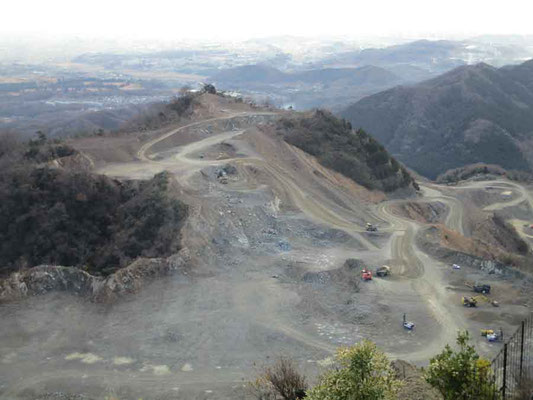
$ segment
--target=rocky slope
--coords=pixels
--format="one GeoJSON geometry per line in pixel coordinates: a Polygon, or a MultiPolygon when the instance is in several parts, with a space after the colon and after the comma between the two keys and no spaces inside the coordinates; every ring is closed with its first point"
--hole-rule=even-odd
{"type": "Polygon", "coordinates": [[[128,266],[104,278],[92,275],[78,268],[49,265],[43,265],[11,274],[8,278],[0,281],[0,303],[16,300],[31,296],[40,295],[54,291],[64,291],[95,302],[109,303],[126,294],[134,293],[151,281],[156,278],[177,273],[188,275],[188,264],[190,260],[188,249],[182,249],[179,253],[167,258],[138,259],[128,266]]]}
{"type": "Polygon", "coordinates": [[[410,87],[397,87],[363,99],[345,109],[341,114],[355,126],[367,129],[396,157],[421,174],[432,178],[449,169],[478,162],[496,164],[510,170],[530,170],[533,160],[530,151],[533,141],[533,59],[520,65],[505,67],[498,69],[483,63],[471,66],[463,66],[441,76],[410,87]]]}

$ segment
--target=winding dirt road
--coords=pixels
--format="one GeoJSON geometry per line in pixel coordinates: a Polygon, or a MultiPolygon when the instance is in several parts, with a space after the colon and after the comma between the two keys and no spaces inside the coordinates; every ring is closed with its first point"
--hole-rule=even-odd
{"type": "MultiPolygon", "coordinates": [[[[402,203],[401,199],[380,203],[375,210],[376,217],[386,222],[390,226],[386,229],[392,233],[390,258],[399,261],[401,266],[395,274],[411,281],[411,289],[426,301],[427,306],[440,326],[439,335],[429,344],[419,351],[406,353],[398,352],[389,353],[394,358],[407,358],[413,361],[426,360],[446,344],[452,342],[458,330],[463,329],[466,325],[464,318],[459,314],[451,311],[446,306],[446,297],[445,284],[435,262],[427,262],[427,258],[415,245],[415,237],[422,224],[395,215],[390,209],[391,205],[402,203]],[[426,262],[421,260],[425,256],[426,262]]],[[[230,162],[242,165],[253,165],[270,174],[284,191],[289,194],[293,203],[310,219],[321,224],[344,231],[354,237],[369,250],[378,251],[378,247],[367,239],[363,233],[363,228],[354,224],[350,211],[344,208],[342,215],[328,206],[327,202],[321,202],[308,195],[289,174],[278,166],[270,165],[258,157],[250,157],[219,160],[208,160],[188,157],[193,153],[238,136],[244,131],[222,132],[202,140],[180,147],[175,155],[156,161],[147,155],[154,145],[189,127],[224,119],[225,120],[249,114],[236,114],[199,122],[179,128],[149,142],[139,150],[138,157],[145,162],[176,166],[182,166],[184,170],[194,171],[207,166],[230,162]]],[[[422,185],[423,197],[417,201],[427,202],[438,201],[445,203],[450,208],[445,222],[448,227],[463,234],[463,210],[459,201],[453,197],[442,194],[438,185],[422,185]]],[[[279,321],[273,325],[288,336],[321,350],[334,352],[335,346],[299,331],[288,324],[279,321]]],[[[272,325],[273,309],[266,317],[258,316],[257,321],[272,325]]]]}

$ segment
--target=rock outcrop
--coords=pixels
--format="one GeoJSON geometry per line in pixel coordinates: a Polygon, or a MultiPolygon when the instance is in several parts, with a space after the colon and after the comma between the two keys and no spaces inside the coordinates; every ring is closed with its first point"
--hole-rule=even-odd
{"type": "Polygon", "coordinates": [[[185,248],[178,253],[167,258],[154,258],[150,259],[140,258],[128,266],[119,270],[105,278],[92,275],[78,268],[61,266],[42,265],[20,272],[13,273],[7,278],[0,282],[0,303],[16,300],[31,296],[40,295],[54,291],[65,291],[86,298],[91,301],[105,303],[112,302],[124,295],[137,292],[146,284],[156,278],[179,272],[186,273],[190,260],[189,251],[185,248]]]}

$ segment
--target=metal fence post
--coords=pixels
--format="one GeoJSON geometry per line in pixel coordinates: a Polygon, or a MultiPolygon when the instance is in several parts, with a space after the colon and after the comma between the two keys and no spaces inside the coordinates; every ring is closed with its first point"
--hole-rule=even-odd
{"type": "Polygon", "coordinates": [[[505,343],[504,346],[503,374],[502,391],[503,400],[507,399],[506,398],[506,394],[507,376],[507,343],[505,343]]]}
{"type": "Polygon", "coordinates": [[[524,343],[525,337],[524,339],[525,329],[525,321],[522,321],[521,326],[521,336],[520,355],[520,361],[519,378],[520,382],[522,379],[523,366],[524,350],[524,343]]]}

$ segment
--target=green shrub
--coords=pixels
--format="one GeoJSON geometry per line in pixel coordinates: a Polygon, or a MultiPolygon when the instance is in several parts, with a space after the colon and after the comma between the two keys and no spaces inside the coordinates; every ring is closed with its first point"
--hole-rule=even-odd
{"type": "Polygon", "coordinates": [[[495,400],[494,396],[496,391],[492,378],[491,362],[479,357],[474,347],[469,344],[470,337],[467,331],[458,333],[457,340],[458,350],[453,350],[448,344],[440,354],[431,359],[425,375],[427,382],[438,390],[443,396],[445,400],[495,400]]]}
{"type": "Polygon", "coordinates": [[[364,341],[352,347],[339,349],[336,356],[338,368],[330,371],[320,378],[319,383],[308,392],[307,399],[312,400],[389,400],[396,399],[397,393],[401,386],[401,382],[397,379],[394,371],[386,355],[377,349],[375,344],[369,341],[364,341]]]}

